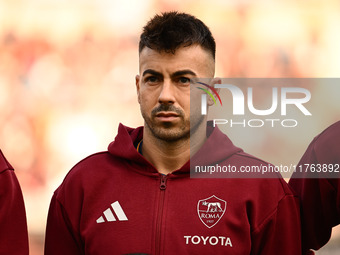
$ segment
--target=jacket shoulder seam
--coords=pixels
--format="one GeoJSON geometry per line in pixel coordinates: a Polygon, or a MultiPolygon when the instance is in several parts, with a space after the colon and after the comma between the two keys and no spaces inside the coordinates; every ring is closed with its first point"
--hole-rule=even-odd
{"type": "Polygon", "coordinates": [[[84,158],[74,165],[68,172],[64,178],[62,182],[59,187],[63,185],[65,181],[72,172],[73,174],[73,172],[80,164],[89,159],[100,155],[108,154],[110,152],[106,151],[101,151],[103,152],[98,152],[90,155],[84,158]]]}
{"type": "Polygon", "coordinates": [[[284,194],[284,195],[278,202],[276,206],[268,215],[268,216],[263,219],[258,226],[253,229],[252,232],[253,233],[260,231],[260,230],[273,216],[277,212],[279,204],[285,199],[289,197],[291,197],[295,199],[297,199],[297,197],[292,194],[284,194]]]}

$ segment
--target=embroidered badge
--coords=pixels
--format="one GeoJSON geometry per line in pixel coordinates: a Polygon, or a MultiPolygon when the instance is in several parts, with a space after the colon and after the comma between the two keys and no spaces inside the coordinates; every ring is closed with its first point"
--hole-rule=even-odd
{"type": "Polygon", "coordinates": [[[211,197],[201,200],[198,201],[197,208],[198,215],[203,224],[209,228],[211,228],[217,224],[220,220],[224,214],[226,210],[227,202],[213,195],[211,197]]]}

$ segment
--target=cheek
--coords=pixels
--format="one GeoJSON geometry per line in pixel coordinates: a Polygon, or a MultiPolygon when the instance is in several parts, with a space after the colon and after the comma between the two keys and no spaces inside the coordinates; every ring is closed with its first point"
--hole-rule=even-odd
{"type": "Polygon", "coordinates": [[[157,102],[157,100],[155,100],[155,97],[145,91],[139,94],[139,102],[141,109],[146,110],[152,109],[156,104],[157,102]]]}
{"type": "Polygon", "coordinates": [[[191,111],[191,114],[198,112],[198,111],[201,112],[201,100],[202,94],[199,89],[195,88],[196,89],[192,90],[191,91],[189,102],[190,101],[189,107],[191,111]]]}
{"type": "Polygon", "coordinates": [[[190,102],[190,97],[186,98],[182,98],[178,100],[178,103],[180,107],[184,111],[185,115],[190,116],[190,111],[192,110],[190,102]]]}

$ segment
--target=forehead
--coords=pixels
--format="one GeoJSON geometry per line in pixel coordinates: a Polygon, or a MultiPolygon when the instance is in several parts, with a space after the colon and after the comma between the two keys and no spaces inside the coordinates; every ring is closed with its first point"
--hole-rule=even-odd
{"type": "Polygon", "coordinates": [[[194,45],[186,47],[181,47],[174,52],[176,53],[169,53],[162,51],[160,52],[146,47],[140,52],[139,59],[139,65],[140,73],[147,69],[153,69],[160,72],[174,72],[180,70],[191,70],[198,75],[213,76],[215,63],[213,58],[209,52],[198,45],[194,45]]]}

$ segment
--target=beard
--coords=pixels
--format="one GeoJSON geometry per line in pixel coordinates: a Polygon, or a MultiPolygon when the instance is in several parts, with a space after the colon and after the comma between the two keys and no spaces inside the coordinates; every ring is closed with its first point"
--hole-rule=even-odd
{"type": "Polygon", "coordinates": [[[150,130],[154,137],[167,142],[175,142],[181,140],[185,140],[190,139],[190,133],[192,134],[200,125],[204,121],[204,116],[199,114],[191,117],[186,117],[184,112],[180,109],[172,105],[162,104],[157,107],[153,109],[150,116],[148,116],[141,106],[141,112],[145,122],[145,128],[148,128],[150,130]],[[172,122],[162,122],[156,121],[156,116],[158,112],[168,112],[175,112],[179,118],[179,122],[174,123],[172,122]]]}

